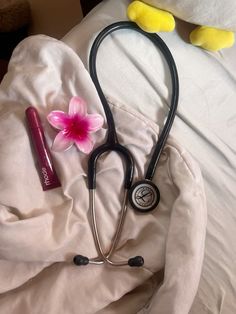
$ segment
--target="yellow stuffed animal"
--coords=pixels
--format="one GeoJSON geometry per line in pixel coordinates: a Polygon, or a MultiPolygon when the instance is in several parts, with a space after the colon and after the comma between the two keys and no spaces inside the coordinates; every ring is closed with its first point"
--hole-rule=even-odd
{"type": "Polygon", "coordinates": [[[163,31],[168,32],[173,31],[175,27],[175,21],[174,16],[197,25],[201,25],[192,31],[190,35],[190,42],[195,45],[210,51],[217,51],[221,49],[231,47],[234,43],[234,32],[236,29],[236,0],[204,0],[152,0],[138,1],[134,0],[129,6],[127,12],[129,19],[135,22],[144,30],[148,32],[159,32],[163,31]]]}

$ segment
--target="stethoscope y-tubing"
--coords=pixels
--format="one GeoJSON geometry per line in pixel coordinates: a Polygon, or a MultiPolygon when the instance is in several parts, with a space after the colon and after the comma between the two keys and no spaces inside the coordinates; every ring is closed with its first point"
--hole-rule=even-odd
{"type": "MultiPolygon", "coordinates": [[[[133,172],[132,166],[133,162],[132,157],[127,150],[122,147],[120,149],[118,141],[113,116],[109,105],[103,92],[97,76],[96,63],[97,53],[100,45],[107,36],[116,31],[122,29],[131,29],[137,31],[148,38],[159,48],[167,63],[170,71],[172,86],[172,94],[169,112],[167,119],[156,145],[146,172],[145,179],[152,180],[159,160],[166,141],[172,126],[177,109],[179,93],[179,87],[178,74],[174,60],[170,51],[162,39],[156,34],[147,33],[138,27],[135,23],[127,21],[121,21],[108,26],[98,35],[93,44],[91,49],[89,61],[89,69],[91,77],[94,83],[103,106],[106,117],[108,128],[107,142],[104,146],[102,154],[105,151],[114,149],[121,152],[125,158],[127,162],[125,181],[125,187],[128,188],[132,185],[132,178],[129,177],[133,172]]],[[[100,152],[95,150],[89,165],[90,172],[88,175],[88,187],[94,189],[96,186],[96,159],[101,155],[95,156],[100,152]]]]}
{"type": "MultiPolygon", "coordinates": [[[[96,167],[97,161],[102,154],[109,151],[114,151],[122,155],[125,160],[126,170],[125,168],[125,173],[124,188],[129,190],[132,184],[134,169],[134,162],[133,157],[129,151],[124,146],[120,145],[118,141],[110,141],[109,136],[109,125],[108,128],[108,138],[106,143],[96,148],[91,154],[88,163],[88,186],[89,190],[91,189],[95,189],[96,187],[96,167]]],[[[115,131],[115,135],[116,137],[116,133],[115,131]]]]}

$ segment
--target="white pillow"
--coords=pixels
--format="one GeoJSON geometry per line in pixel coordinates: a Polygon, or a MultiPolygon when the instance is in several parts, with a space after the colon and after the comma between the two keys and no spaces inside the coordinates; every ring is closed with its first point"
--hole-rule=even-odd
{"type": "Polygon", "coordinates": [[[158,8],[166,10],[170,12],[175,16],[181,19],[191,23],[199,25],[212,26],[218,28],[227,30],[236,31],[236,0],[209,0],[205,1],[199,0],[183,0],[179,1],[175,0],[144,0],[143,2],[149,4],[158,8]]]}

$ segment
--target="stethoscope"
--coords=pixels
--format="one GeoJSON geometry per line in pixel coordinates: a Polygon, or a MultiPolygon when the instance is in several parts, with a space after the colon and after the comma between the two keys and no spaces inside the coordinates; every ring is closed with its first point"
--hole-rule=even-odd
{"type": "Polygon", "coordinates": [[[89,200],[89,208],[91,212],[93,235],[96,247],[99,257],[93,259],[80,255],[76,255],[73,260],[75,265],[79,266],[90,264],[102,264],[107,263],[114,266],[121,266],[128,265],[132,267],[138,267],[143,266],[144,260],[142,256],[135,256],[126,261],[112,261],[111,258],[118,244],[124,223],[127,210],[128,201],[133,208],[139,212],[146,213],[157,207],[160,199],[160,193],[157,187],[152,181],[156,168],[171,128],[175,117],[178,103],[179,87],[177,69],[171,53],[162,39],[156,34],[146,33],[133,22],[124,21],[111,24],[99,33],[94,42],[90,51],[89,66],[90,74],[96,88],[104,109],[106,117],[108,129],[106,142],[97,148],[92,152],[88,161],[88,178],[89,200]],[[117,136],[116,129],[112,113],[109,105],[104,95],[98,80],[96,68],[96,58],[99,47],[104,39],[111,33],[121,29],[130,29],[135,30],[147,37],[160,49],[168,65],[170,71],[172,83],[172,94],[169,112],[164,126],[156,145],[146,172],[145,179],[137,182],[132,185],[134,169],[134,160],[129,150],[120,144],[117,136]],[[95,207],[96,175],[96,167],[99,157],[104,154],[112,151],[119,153],[123,158],[126,165],[124,183],[124,197],[121,211],[115,234],[108,253],[105,253],[102,247],[99,235],[96,218],[95,207]]]}

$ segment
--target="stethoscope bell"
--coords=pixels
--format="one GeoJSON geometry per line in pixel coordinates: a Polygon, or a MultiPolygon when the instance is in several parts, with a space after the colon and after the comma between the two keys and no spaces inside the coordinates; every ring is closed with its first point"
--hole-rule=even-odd
{"type": "Polygon", "coordinates": [[[158,189],[154,183],[151,181],[146,179],[137,182],[130,188],[128,196],[129,197],[129,201],[132,207],[137,211],[144,213],[148,212],[156,208],[160,200],[160,193],[158,189]]]}

